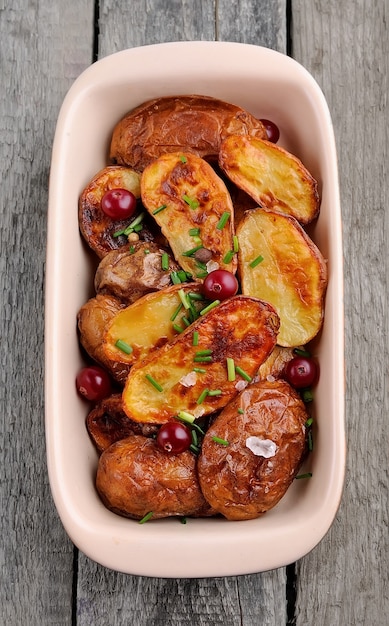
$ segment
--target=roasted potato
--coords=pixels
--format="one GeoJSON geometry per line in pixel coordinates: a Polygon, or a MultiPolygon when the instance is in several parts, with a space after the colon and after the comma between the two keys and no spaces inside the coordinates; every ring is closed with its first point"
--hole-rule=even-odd
{"type": "Polygon", "coordinates": [[[239,263],[242,294],[262,299],[272,304],[280,317],[281,322],[277,343],[285,347],[294,347],[307,344],[319,331],[323,320],[324,299],[327,282],[327,269],[326,264],[319,250],[294,217],[265,209],[257,209],[248,213],[237,228],[237,235],[239,243],[239,263]]]}
{"type": "Polygon", "coordinates": [[[137,422],[131,421],[123,411],[122,398],[121,393],[115,393],[97,403],[87,416],[86,425],[89,435],[97,450],[100,454],[111,445],[117,441],[124,439],[132,435],[139,435],[150,436],[157,433],[158,426],[151,424],[144,424],[137,422]]]}
{"type": "MultiPolygon", "coordinates": [[[[261,365],[258,372],[258,376],[260,380],[269,380],[281,378],[283,377],[287,363],[296,357],[295,348],[281,347],[283,346],[276,345],[266,360],[261,365]]],[[[304,347],[300,346],[298,347],[302,349],[304,347]]]]}
{"type": "Polygon", "coordinates": [[[308,416],[304,404],[297,393],[283,379],[273,382],[265,381],[251,384],[223,410],[205,434],[198,462],[198,472],[201,489],[208,503],[217,511],[230,520],[244,520],[256,518],[275,506],[283,496],[295,477],[306,451],[306,423],[308,416]]]}
{"type": "Polygon", "coordinates": [[[180,294],[185,294],[197,316],[197,309],[204,308],[205,301],[190,298],[190,294],[195,294],[195,298],[202,298],[199,283],[185,283],[171,286],[160,291],[151,293],[139,299],[128,307],[118,312],[107,325],[104,340],[103,350],[106,358],[113,363],[124,363],[130,365],[142,359],[152,351],[160,347],[177,336],[177,328],[183,330],[190,322],[185,309],[180,298],[180,294]]]}
{"type": "Polygon", "coordinates": [[[105,355],[103,348],[104,337],[108,323],[124,305],[117,299],[107,295],[97,295],[86,302],[80,309],[77,316],[80,343],[88,354],[92,359],[106,368],[117,382],[123,384],[128,374],[129,366],[123,363],[110,361],[105,355]]]}
{"type": "Polygon", "coordinates": [[[272,306],[257,299],[243,296],[235,296],[223,302],[203,315],[174,340],[166,344],[132,367],[123,392],[123,406],[127,415],[136,421],[164,423],[183,410],[197,417],[210,414],[223,407],[237,394],[247,378],[253,377],[276,343],[279,320],[272,306]],[[227,358],[232,359],[234,366],[242,369],[236,371],[236,377],[228,376],[227,358]],[[198,367],[203,371],[195,372],[194,367],[198,367]]]}
{"type": "Polygon", "coordinates": [[[219,157],[219,163],[221,167],[232,181],[251,196],[260,206],[280,211],[293,216],[302,224],[307,224],[317,217],[320,208],[317,182],[297,157],[271,142],[254,137],[244,136],[231,136],[222,141],[219,157]]]}
{"type": "Polygon", "coordinates": [[[226,254],[233,249],[234,217],[231,197],[224,183],[206,161],[194,154],[169,153],[152,162],[144,171],[141,177],[141,195],[143,204],[155,219],[168,241],[176,260],[184,270],[190,273],[194,279],[204,277],[208,265],[199,259],[199,254],[207,253],[207,261],[213,261],[219,267],[235,273],[237,265],[236,255],[232,253],[231,258],[226,258],[226,254]]]}
{"type": "Polygon", "coordinates": [[[128,239],[124,236],[113,237],[114,233],[118,232],[127,226],[131,220],[113,220],[105,214],[101,208],[101,199],[107,191],[117,188],[124,188],[132,192],[136,198],[140,199],[140,175],[131,169],[120,166],[108,166],[96,174],[83,190],[79,199],[79,227],[82,235],[90,248],[96,253],[99,258],[103,258],[109,251],[128,246],[128,239]]]}
{"type": "Polygon", "coordinates": [[[110,251],[99,263],[95,276],[94,285],[97,293],[112,295],[127,305],[129,305],[148,293],[162,289],[172,284],[170,275],[171,271],[176,271],[180,268],[171,257],[170,253],[153,242],[137,242],[130,250],[128,245],[123,249],[110,251]],[[166,270],[162,266],[162,258],[164,254],[166,258],[166,270]]]}
{"type": "Polygon", "coordinates": [[[146,102],[129,112],[116,126],[113,131],[110,149],[110,157],[113,162],[131,167],[140,173],[154,160],[166,153],[180,151],[189,152],[208,159],[217,159],[221,141],[230,134],[246,134],[266,138],[266,130],[260,121],[239,107],[214,98],[198,95],[185,95],[181,96],[157,98],[146,102]]]}
{"type": "Polygon", "coordinates": [[[196,457],[189,451],[174,455],[170,455],[160,449],[154,439],[138,435],[134,435],[113,444],[103,452],[99,459],[96,480],[97,490],[105,506],[112,511],[123,516],[139,520],[149,513],[152,513],[152,519],[174,516],[193,516],[209,514],[210,509],[205,500],[199,487],[196,468],[196,457]]]}

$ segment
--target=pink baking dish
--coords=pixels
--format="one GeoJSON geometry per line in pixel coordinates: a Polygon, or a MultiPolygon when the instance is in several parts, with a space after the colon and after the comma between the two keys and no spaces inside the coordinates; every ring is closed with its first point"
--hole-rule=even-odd
{"type": "Polygon", "coordinates": [[[161,577],[206,577],[248,574],[284,566],[304,556],[320,542],[332,524],[341,499],[345,466],[343,264],[340,203],[335,142],[329,110],[322,92],[312,76],[299,64],[283,54],[253,45],[219,42],[182,42],[145,46],[122,51],[98,61],[81,74],[68,92],[60,112],[53,147],[50,181],[46,282],[46,434],[48,469],[53,498],[64,527],[74,544],[90,558],[109,568],[130,574],[161,577]],[[320,380],[316,389],[313,409],[315,420],[314,449],[301,471],[312,472],[312,479],[295,481],[277,506],[257,520],[234,522],[218,519],[191,519],[184,525],[176,519],[158,520],[144,524],[115,515],[103,506],[94,488],[97,455],[85,429],[87,406],[76,394],[75,375],[83,363],[76,332],[77,309],[93,294],[93,265],[79,234],[77,210],[79,194],[87,183],[107,162],[107,151],[113,126],[131,108],[153,97],[194,93],[217,97],[243,107],[256,116],[273,120],[281,130],[280,144],[299,157],[319,182],[322,212],[311,234],[328,262],[329,281],[326,299],[324,326],[315,349],[320,362],[320,380]]]}

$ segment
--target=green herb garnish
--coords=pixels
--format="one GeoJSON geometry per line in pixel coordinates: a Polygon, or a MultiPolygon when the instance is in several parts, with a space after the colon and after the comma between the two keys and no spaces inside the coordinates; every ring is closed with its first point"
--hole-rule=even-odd
{"type": "Polygon", "coordinates": [[[226,224],[230,217],[230,213],[228,212],[224,212],[220,218],[218,223],[217,223],[216,227],[218,230],[222,230],[226,224]]]}
{"type": "Polygon", "coordinates": [[[118,339],[115,344],[115,346],[123,352],[127,354],[131,354],[133,352],[133,348],[127,343],[124,340],[118,339]]]}
{"type": "Polygon", "coordinates": [[[235,366],[235,370],[237,374],[238,374],[247,381],[250,382],[251,382],[252,379],[250,375],[243,370],[243,369],[238,366],[235,366]]]}
{"type": "Polygon", "coordinates": [[[254,259],[249,265],[252,268],[254,268],[261,263],[264,259],[265,258],[261,255],[260,255],[254,259]]]}
{"type": "Polygon", "coordinates": [[[167,205],[165,204],[162,205],[157,208],[157,209],[152,212],[153,215],[157,215],[160,212],[167,208],[167,205]]]}
{"type": "Polygon", "coordinates": [[[200,202],[195,199],[190,198],[188,195],[184,194],[182,197],[182,198],[187,205],[193,210],[194,210],[199,207],[200,202]]]}
{"type": "Polygon", "coordinates": [[[160,392],[163,392],[163,388],[150,374],[146,374],[145,377],[152,385],[154,388],[160,392]]]}

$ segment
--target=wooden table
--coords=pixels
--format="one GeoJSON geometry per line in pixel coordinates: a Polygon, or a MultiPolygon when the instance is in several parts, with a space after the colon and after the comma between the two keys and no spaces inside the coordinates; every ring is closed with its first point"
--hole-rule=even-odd
{"type": "Polygon", "coordinates": [[[1,440],[1,558],[0,623],[12,626],[131,624],[137,626],[200,624],[232,626],[244,625],[383,626],[388,623],[388,322],[388,163],[389,89],[388,2],[355,0],[133,0],[66,0],[4,0],[0,3],[1,131],[1,326],[2,356],[0,400],[1,440]],[[55,124],[62,99],[75,78],[96,59],[125,48],[164,41],[197,39],[237,41],[267,46],[292,55],[314,75],[328,100],[334,124],[338,150],[344,232],[347,392],[346,396],[348,459],[344,495],[336,520],[325,538],[310,554],[289,567],[260,574],[228,578],[177,580],[125,576],[99,566],[75,549],[62,528],[51,498],[45,461],[43,363],[45,245],[48,177],[55,124]]]}

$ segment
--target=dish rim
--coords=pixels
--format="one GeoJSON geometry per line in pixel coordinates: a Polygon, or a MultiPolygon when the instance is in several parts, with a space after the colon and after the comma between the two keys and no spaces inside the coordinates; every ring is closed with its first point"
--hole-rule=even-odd
{"type": "MultiPolygon", "coordinates": [[[[279,52],[260,46],[233,42],[189,41],[146,45],[123,50],[103,58],[90,66],[77,78],[65,96],[59,115],[54,139],[50,177],[45,289],[45,416],[47,457],[50,485],[54,501],[63,525],[74,544],[92,559],[109,568],[130,574],[165,577],[204,577],[225,576],[255,573],[287,565],[304,556],[318,544],[330,528],[339,506],[343,489],[346,452],[344,406],[344,323],[341,216],[335,140],[329,110],[321,89],[308,71],[296,61],[279,52]],[[66,471],[59,461],[60,437],[56,404],[56,391],[61,392],[58,377],[58,352],[53,348],[61,342],[61,329],[52,315],[59,311],[60,293],[56,284],[61,264],[55,242],[63,222],[58,210],[60,190],[64,188],[64,173],[61,169],[62,155],[69,147],[68,124],[78,105],[103,79],[110,84],[128,79],[128,66],[141,61],[149,66],[157,54],[161,68],[163,59],[171,61],[170,72],[177,72],[181,62],[179,48],[189,63],[189,72],[201,60],[208,60],[215,72],[215,56],[222,65],[219,69],[225,75],[247,60],[260,64],[271,62],[273,70],[277,66],[299,78],[319,108],[328,144],[327,148],[333,189],[331,210],[333,245],[337,251],[332,276],[332,289],[338,301],[331,320],[336,338],[334,360],[338,374],[335,398],[331,399],[337,411],[337,417],[332,434],[335,456],[328,479],[332,497],[323,502],[319,511],[309,512],[308,519],[302,518],[297,534],[296,524],[292,528],[268,528],[271,523],[271,512],[263,516],[266,540],[271,534],[277,550],[270,552],[251,527],[252,522],[228,522],[224,520],[194,520],[195,524],[182,525],[170,520],[160,520],[142,526],[142,539],[138,530],[125,533],[123,519],[107,511],[99,510],[100,518],[94,525],[67,495],[62,481],[66,481],[66,471]],[[202,536],[203,543],[196,541],[196,554],[189,553],[188,538],[182,533],[190,525],[193,541],[202,536]],[[174,545],[173,554],[158,544],[159,534],[163,533],[163,540],[174,545]],[[210,547],[218,547],[218,559],[209,559],[210,547]],[[233,539],[234,547],[225,554],[222,549],[233,539]],[[152,553],[145,559],[143,554],[146,544],[152,553]],[[300,536],[311,527],[302,541],[300,536]],[[102,523],[109,518],[109,528],[102,523]],[[207,532],[205,538],[202,530],[205,524],[207,532]],[[228,58],[233,69],[226,67],[228,58]],[[254,555],[253,544],[258,547],[254,555]]],[[[255,70],[244,68],[248,75],[255,70]]],[[[131,520],[124,520],[128,524],[137,524],[131,520]]]]}

